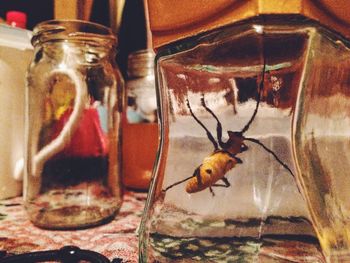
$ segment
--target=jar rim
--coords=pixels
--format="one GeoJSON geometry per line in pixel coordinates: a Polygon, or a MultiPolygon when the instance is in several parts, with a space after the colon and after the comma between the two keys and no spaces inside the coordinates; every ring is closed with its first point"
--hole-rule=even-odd
{"type": "Polygon", "coordinates": [[[111,29],[103,25],[89,21],[69,19],[55,19],[53,20],[48,20],[40,23],[35,26],[33,30],[33,36],[31,40],[32,45],[35,46],[40,43],[42,43],[53,40],[63,40],[82,41],[86,42],[95,43],[101,46],[101,40],[105,45],[116,46],[117,44],[117,38],[114,34],[111,29]]]}

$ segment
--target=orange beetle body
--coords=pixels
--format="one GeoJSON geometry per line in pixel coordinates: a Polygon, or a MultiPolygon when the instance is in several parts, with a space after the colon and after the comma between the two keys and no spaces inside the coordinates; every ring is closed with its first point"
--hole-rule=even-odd
{"type": "Polygon", "coordinates": [[[217,181],[223,178],[228,171],[235,167],[237,163],[240,163],[239,159],[233,157],[226,151],[221,150],[213,151],[213,154],[205,158],[200,166],[195,170],[194,175],[186,184],[186,193],[195,193],[203,190],[214,185],[217,181]]]}

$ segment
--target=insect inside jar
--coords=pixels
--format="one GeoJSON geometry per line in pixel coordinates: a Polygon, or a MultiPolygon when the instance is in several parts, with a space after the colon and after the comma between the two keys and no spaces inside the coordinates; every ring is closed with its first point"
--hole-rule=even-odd
{"type": "Polygon", "coordinates": [[[187,193],[194,193],[199,192],[208,188],[213,196],[215,195],[212,187],[230,187],[230,183],[226,177],[226,174],[237,165],[243,163],[243,162],[237,155],[246,151],[250,148],[243,142],[246,141],[251,142],[260,146],[268,153],[272,155],[277,162],[279,163],[294,177],[292,170],[273,151],[262,143],[260,140],[250,137],[245,137],[244,134],[248,131],[250,126],[253,122],[258,112],[259,107],[264,90],[264,85],[266,70],[266,62],[264,61],[261,76],[261,80],[258,87],[258,91],[256,99],[256,105],[253,113],[246,125],[239,131],[227,130],[228,138],[226,142],[223,141],[222,136],[222,125],[219,119],[216,115],[205,103],[204,93],[201,98],[201,105],[217,122],[216,128],[217,138],[217,142],[209,130],[194,113],[187,97],[186,104],[192,117],[206,132],[207,137],[214,146],[214,150],[209,156],[205,157],[201,164],[196,168],[191,176],[167,186],[162,192],[165,192],[177,185],[187,182],[185,189],[187,193]]]}

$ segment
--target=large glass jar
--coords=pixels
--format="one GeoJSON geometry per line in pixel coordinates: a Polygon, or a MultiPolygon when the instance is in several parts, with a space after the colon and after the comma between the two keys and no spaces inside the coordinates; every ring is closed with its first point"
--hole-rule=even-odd
{"type": "Polygon", "coordinates": [[[56,229],[79,228],[100,224],[113,218],[121,205],[122,195],[120,184],[120,125],[122,105],[122,78],[115,63],[116,47],[116,39],[109,29],[101,25],[80,21],[64,21],[55,20],[43,22],[35,27],[32,42],[35,48],[34,58],[29,68],[27,80],[26,131],[25,185],[24,190],[25,206],[31,221],[39,227],[56,229]]]}
{"type": "Polygon", "coordinates": [[[292,158],[291,141],[291,126],[299,86],[304,76],[309,55],[319,44],[314,36],[318,34],[328,34],[319,24],[299,17],[281,16],[266,16],[248,20],[176,42],[160,48],[157,57],[156,71],[161,130],[161,139],[155,171],[148,198],[140,232],[140,257],[142,262],[290,262],[322,262],[322,255],[319,250],[318,243],[311,225],[305,202],[297,187],[295,166],[292,158]]]}

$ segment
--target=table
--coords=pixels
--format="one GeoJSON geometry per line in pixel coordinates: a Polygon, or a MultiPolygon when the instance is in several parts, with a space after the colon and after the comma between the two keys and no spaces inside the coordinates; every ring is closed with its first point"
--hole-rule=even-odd
{"type": "MultiPolygon", "coordinates": [[[[11,199],[0,201],[0,251],[6,251],[7,253],[18,254],[33,251],[59,249],[65,246],[77,246],[82,249],[93,250],[106,256],[111,260],[118,257],[123,259],[123,263],[128,262],[138,262],[138,241],[137,232],[146,198],[146,193],[129,192],[124,193],[124,201],[120,211],[114,220],[107,224],[87,229],[71,231],[45,230],[35,227],[28,219],[25,211],[22,205],[22,198],[18,197],[11,199]]],[[[265,244],[256,256],[257,262],[276,262],[280,263],[285,262],[311,263],[319,262],[324,263],[324,260],[319,249],[312,244],[301,242],[294,240],[277,242],[273,246],[265,244]]],[[[236,250],[241,253],[248,252],[243,262],[250,262],[249,257],[253,255],[250,247],[246,245],[241,245],[236,250]]],[[[182,262],[181,260],[177,261],[170,258],[163,262],[182,262]]]]}
{"type": "Polygon", "coordinates": [[[146,197],[146,193],[126,192],[124,196],[124,201],[120,211],[114,220],[107,224],[87,229],[71,231],[44,230],[36,227],[28,220],[26,213],[22,205],[22,198],[18,197],[0,201],[0,250],[16,254],[32,251],[58,249],[64,246],[69,245],[77,246],[81,248],[96,251],[106,256],[111,260],[116,257],[123,258],[123,262],[137,262],[138,258],[138,244],[137,231],[141,218],[146,197]]]}

